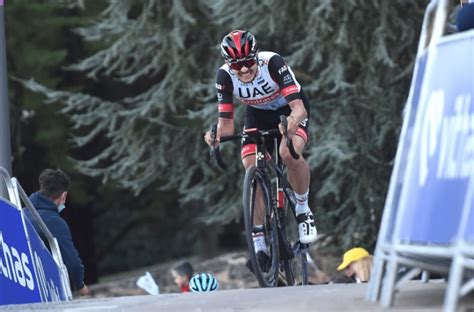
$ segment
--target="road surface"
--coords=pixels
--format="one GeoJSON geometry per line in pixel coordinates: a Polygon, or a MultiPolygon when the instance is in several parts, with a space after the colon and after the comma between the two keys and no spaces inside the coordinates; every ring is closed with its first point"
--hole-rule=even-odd
{"type": "MultiPolygon", "coordinates": [[[[202,312],[217,311],[222,312],[241,311],[250,311],[254,312],[265,311],[279,312],[284,311],[365,311],[431,311],[441,311],[446,283],[439,281],[432,281],[427,284],[423,284],[419,281],[410,281],[403,285],[400,291],[395,298],[395,305],[389,310],[384,309],[379,303],[372,303],[365,301],[367,284],[340,284],[320,285],[258,289],[245,289],[223,290],[210,293],[166,294],[155,296],[136,296],[94,299],[80,299],[67,302],[40,304],[11,305],[0,307],[0,311],[56,311],[71,312],[104,311],[114,312],[118,311],[137,312],[158,311],[183,312],[202,312]]],[[[474,292],[463,299],[461,307],[459,311],[474,312],[474,292]]]]}

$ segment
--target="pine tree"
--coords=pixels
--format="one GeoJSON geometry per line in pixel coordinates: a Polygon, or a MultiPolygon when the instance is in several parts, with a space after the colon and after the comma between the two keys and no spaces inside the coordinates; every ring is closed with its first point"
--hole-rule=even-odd
{"type": "MultiPolygon", "coordinates": [[[[219,44],[222,36],[233,29],[247,29],[254,33],[261,50],[270,50],[280,53],[294,70],[311,102],[310,140],[305,154],[312,169],[311,204],[322,232],[339,234],[343,246],[358,244],[369,246],[374,242],[388,183],[411,72],[425,1],[390,0],[306,1],[198,1],[132,0],[114,1],[110,0],[100,19],[94,24],[77,30],[86,40],[102,43],[104,47],[84,60],[70,66],[70,70],[84,72],[97,87],[105,78],[116,91],[116,96],[102,98],[89,91],[52,90],[34,82],[27,83],[29,88],[42,92],[52,101],[64,102],[63,112],[69,116],[74,125],[73,142],[76,147],[90,149],[99,138],[106,146],[88,159],[76,159],[78,169],[89,175],[102,177],[104,182],[112,180],[138,194],[150,187],[177,191],[183,213],[190,209],[202,210],[199,220],[209,223],[225,223],[240,218],[242,169],[239,157],[239,146],[228,144],[221,148],[230,169],[221,172],[209,157],[201,136],[217,116],[214,86],[215,72],[222,62],[219,53],[219,44]]],[[[241,127],[243,106],[238,104],[236,114],[237,130],[241,127]]]]}

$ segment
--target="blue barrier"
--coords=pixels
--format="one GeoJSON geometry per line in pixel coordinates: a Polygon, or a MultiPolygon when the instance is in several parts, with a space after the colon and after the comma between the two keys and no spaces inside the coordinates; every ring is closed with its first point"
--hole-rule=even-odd
{"type": "Polygon", "coordinates": [[[38,235],[34,227],[26,217],[25,219],[25,223],[31,246],[35,266],[38,277],[38,285],[41,297],[43,302],[59,301],[63,301],[67,299],[67,296],[62,286],[60,273],[58,268],[48,249],[38,235]]]}
{"type": "Polygon", "coordinates": [[[40,302],[66,300],[65,290],[62,287],[59,270],[56,264],[31,224],[27,219],[22,217],[22,213],[16,207],[0,198],[0,305],[9,304],[40,302]],[[27,233],[29,240],[28,245],[27,233]]]}
{"type": "MultiPolygon", "coordinates": [[[[407,128],[405,138],[399,142],[398,149],[402,151],[408,151],[410,147],[415,120],[417,113],[418,106],[423,80],[425,74],[426,62],[428,56],[428,52],[425,52],[418,57],[416,61],[415,72],[410,86],[411,93],[406,106],[410,110],[409,114],[409,118],[407,121],[407,128]]],[[[385,242],[389,242],[392,241],[392,235],[394,231],[394,224],[396,219],[402,186],[402,181],[406,171],[407,153],[401,153],[399,162],[400,166],[398,173],[399,177],[396,180],[395,190],[394,190],[392,206],[395,209],[390,209],[390,215],[388,227],[386,233],[385,242]]],[[[404,112],[404,114],[408,114],[408,112],[404,112]]]]}
{"type": "Polygon", "coordinates": [[[403,182],[402,198],[400,199],[401,227],[397,237],[401,242],[420,243],[450,244],[455,241],[458,230],[469,177],[474,173],[474,65],[474,38],[466,36],[453,41],[445,41],[433,51],[427,67],[421,93],[419,107],[415,122],[412,145],[409,152],[406,173],[403,182]]]}
{"type": "MultiPolygon", "coordinates": [[[[450,275],[444,305],[444,311],[456,311],[459,298],[474,288],[474,278],[465,272],[474,270],[474,149],[474,30],[443,37],[451,7],[448,0],[431,0],[426,9],[419,41],[415,70],[410,88],[410,93],[386,201],[376,248],[373,268],[366,298],[372,301],[380,300],[384,307],[392,306],[395,292],[406,281],[417,275],[423,270],[450,275]]],[[[423,280],[429,279],[429,274],[423,274],[423,280]]]]}
{"type": "MultiPolygon", "coordinates": [[[[471,244],[474,244],[474,210],[472,205],[468,216],[467,225],[465,232],[461,235],[463,235],[464,242],[465,241],[471,244]]],[[[474,203],[471,202],[471,205],[474,204],[474,203]]]]}
{"type": "Polygon", "coordinates": [[[41,297],[37,285],[38,285],[33,264],[33,259],[28,245],[20,211],[13,206],[5,202],[0,197],[0,213],[1,217],[0,224],[0,304],[24,303],[33,302],[41,302],[41,297]]]}

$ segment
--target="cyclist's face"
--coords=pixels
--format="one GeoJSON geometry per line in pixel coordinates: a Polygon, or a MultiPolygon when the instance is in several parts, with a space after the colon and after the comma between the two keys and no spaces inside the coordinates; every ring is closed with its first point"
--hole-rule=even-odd
{"type": "Polygon", "coordinates": [[[255,77],[258,68],[257,63],[255,63],[249,68],[245,66],[244,66],[239,70],[232,69],[233,73],[237,76],[239,80],[245,83],[248,83],[252,81],[255,77]]]}

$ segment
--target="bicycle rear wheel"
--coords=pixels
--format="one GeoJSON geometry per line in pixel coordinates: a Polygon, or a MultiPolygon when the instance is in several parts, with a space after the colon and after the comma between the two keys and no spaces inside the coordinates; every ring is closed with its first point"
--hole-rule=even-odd
{"type": "Polygon", "coordinates": [[[282,270],[285,274],[285,283],[287,286],[304,285],[308,285],[308,260],[307,256],[308,254],[307,250],[299,250],[298,243],[295,243],[295,246],[293,246],[294,257],[290,259],[282,261],[282,270]]]}
{"type": "Polygon", "coordinates": [[[294,282],[298,285],[308,285],[308,251],[305,245],[298,242],[294,249],[295,257],[293,260],[293,271],[296,277],[294,282]]]}
{"type": "Polygon", "coordinates": [[[294,212],[295,208],[296,199],[294,197],[294,191],[290,188],[286,189],[288,195],[286,205],[287,203],[287,218],[288,222],[286,226],[286,232],[288,240],[292,243],[293,258],[289,260],[286,270],[292,271],[294,280],[293,279],[294,285],[308,285],[308,245],[299,243],[298,225],[296,221],[296,217],[294,212]],[[288,216],[290,215],[294,217],[288,216]]]}
{"type": "Polygon", "coordinates": [[[253,272],[257,279],[261,287],[276,287],[278,281],[279,261],[278,232],[276,218],[273,212],[273,202],[267,176],[262,170],[254,166],[246,169],[243,188],[243,202],[245,231],[249,255],[253,272]],[[263,235],[266,247],[266,253],[270,258],[262,264],[262,259],[258,260],[257,255],[255,251],[253,237],[255,235],[263,235]]]}
{"type": "Polygon", "coordinates": [[[295,278],[293,266],[294,258],[294,252],[287,235],[288,230],[287,227],[288,225],[287,210],[277,209],[279,216],[279,240],[280,272],[280,279],[282,279],[282,285],[289,286],[293,286],[295,283],[295,278]]]}

